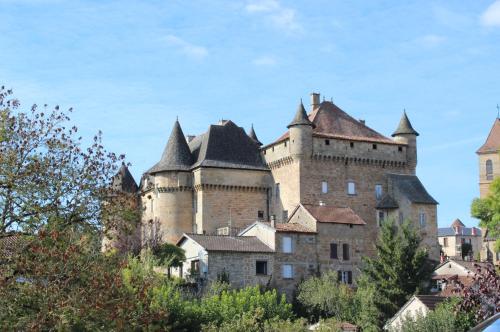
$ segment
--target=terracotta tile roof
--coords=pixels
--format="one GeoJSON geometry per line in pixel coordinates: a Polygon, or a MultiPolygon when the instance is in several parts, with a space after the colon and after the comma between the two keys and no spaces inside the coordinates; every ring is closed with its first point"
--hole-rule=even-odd
{"type": "MultiPolygon", "coordinates": [[[[306,227],[306,226],[296,223],[276,223],[275,226],[276,231],[279,232],[300,233],[316,234],[317,232],[306,227]]],[[[259,222],[266,225],[267,226],[271,227],[269,222],[259,222]]]]}
{"type": "Polygon", "coordinates": [[[15,252],[23,249],[28,243],[28,238],[26,235],[15,233],[6,234],[0,235],[0,260],[10,258],[15,252]]]}
{"type": "Polygon", "coordinates": [[[468,287],[474,284],[475,281],[473,277],[469,276],[445,275],[447,276],[436,276],[432,279],[441,279],[446,280],[446,285],[444,289],[437,294],[440,296],[447,297],[454,296],[458,296],[462,295],[464,287],[468,287]],[[444,278],[437,278],[442,277],[444,278]]]}
{"type": "Polygon", "coordinates": [[[493,153],[497,152],[500,148],[500,118],[496,118],[494,123],[490,131],[485,143],[476,151],[477,154],[486,153],[493,153]]]}
{"type": "Polygon", "coordinates": [[[303,204],[304,208],[319,222],[324,223],[336,223],[345,224],[362,225],[366,225],[366,222],[354,212],[351,208],[347,207],[337,207],[322,205],[315,205],[303,204]]]}
{"type": "Polygon", "coordinates": [[[417,298],[425,305],[431,310],[433,310],[436,306],[438,304],[446,300],[446,297],[442,296],[428,295],[416,295],[416,299],[417,298]]]}
{"type": "Polygon", "coordinates": [[[257,238],[248,236],[221,236],[197,234],[185,234],[177,243],[178,246],[187,238],[191,239],[208,251],[218,251],[241,252],[259,252],[263,253],[268,252],[272,252],[274,251],[257,238]]]}
{"type": "MultiPolygon", "coordinates": [[[[335,138],[347,140],[375,142],[390,144],[399,144],[370,128],[361,122],[353,118],[337,106],[331,102],[323,101],[318,108],[308,115],[308,119],[316,126],[313,130],[313,136],[329,138],[335,138]]],[[[270,145],[283,141],[289,137],[289,131],[288,131],[270,145]]]]}

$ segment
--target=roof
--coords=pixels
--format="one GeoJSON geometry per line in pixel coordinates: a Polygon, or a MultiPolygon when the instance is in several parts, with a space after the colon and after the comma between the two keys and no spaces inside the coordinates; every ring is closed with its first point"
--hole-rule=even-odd
{"type": "Polygon", "coordinates": [[[184,234],[182,238],[176,243],[179,247],[186,239],[190,239],[197,243],[207,251],[219,251],[242,252],[261,252],[259,253],[273,252],[274,251],[256,237],[244,236],[221,236],[197,234],[184,234]]]}
{"type": "Polygon", "coordinates": [[[489,263],[487,262],[483,262],[467,261],[461,260],[454,258],[456,259],[449,259],[435,267],[434,271],[436,271],[443,266],[450,263],[459,265],[466,269],[466,270],[471,272],[474,273],[478,272],[478,269],[490,267],[493,266],[489,263]]]}
{"type": "Polygon", "coordinates": [[[133,193],[137,192],[138,188],[137,184],[134,179],[127,166],[123,163],[119,170],[117,174],[114,176],[112,185],[114,190],[116,190],[129,193],[133,193]]]}
{"type": "Polygon", "coordinates": [[[476,152],[477,154],[488,153],[496,153],[500,148],[500,119],[496,118],[487,138],[485,142],[476,152]]]}
{"type": "Polygon", "coordinates": [[[150,169],[147,173],[155,173],[163,171],[184,170],[189,170],[192,163],[192,155],[179,123],[177,120],[175,123],[168,141],[161,158],[159,162],[150,169]]]}
{"type": "Polygon", "coordinates": [[[458,219],[455,219],[451,225],[451,227],[465,227],[465,226],[461,221],[461,220],[457,218],[458,219]]]}
{"type": "Polygon", "coordinates": [[[416,298],[422,302],[425,306],[431,310],[435,310],[436,305],[442,302],[448,298],[443,296],[427,295],[415,295],[416,298]]]}
{"type": "Polygon", "coordinates": [[[388,194],[385,194],[376,206],[376,209],[396,209],[400,207],[393,197],[388,194]]]}
{"type": "Polygon", "coordinates": [[[206,167],[216,167],[237,168],[261,170],[268,170],[264,163],[258,146],[253,139],[248,136],[243,129],[229,120],[217,125],[211,125],[207,132],[194,138],[189,144],[189,147],[195,160],[192,168],[203,166],[206,167]]]}
{"type": "Polygon", "coordinates": [[[22,234],[18,233],[8,233],[0,235],[0,260],[10,258],[15,252],[23,249],[28,243],[28,239],[27,235],[22,234]]]}
{"type": "Polygon", "coordinates": [[[302,205],[317,222],[324,223],[334,223],[345,224],[362,225],[366,225],[366,222],[354,212],[351,208],[347,207],[338,207],[322,205],[315,205],[304,204],[302,205]]]}
{"type": "MultiPolygon", "coordinates": [[[[328,101],[324,101],[307,116],[308,120],[315,126],[313,130],[313,136],[319,137],[334,138],[348,140],[363,141],[379,143],[394,144],[400,144],[370,128],[360,121],[353,118],[333,103],[328,101]]],[[[271,145],[282,141],[289,138],[289,131],[287,131],[271,145]]],[[[295,118],[289,126],[295,123],[295,118]]]]}
{"type": "Polygon", "coordinates": [[[250,132],[249,130],[248,136],[254,140],[259,146],[262,146],[263,145],[259,140],[256,135],[253,125],[252,123],[251,127],[250,132]]]}
{"type": "Polygon", "coordinates": [[[388,178],[393,187],[398,189],[402,195],[403,195],[413,203],[422,204],[439,204],[433,197],[429,195],[425,188],[416,175],[412,175],[392,174],[387,174],[388,178]]]}
{"type": "Polygon", "coordinates": [[[472,236],[472,229],[475,228],[476,234],[475,236],[481,236],[481,229],[473,227],[472,228],[462,227],[461,227],[459,232],[457,235],[454,227],[446,227],[444,228],[438,228],[438,236],[462,236],[460,235],[467,236],[472,236]]]}
{"type": "MultiPolygon", "coordinates": [[[[316,234],[317,232],[301,224],[297,223],[276,223],[274,228],[277,232],[292,233],[301,233],[316,234]]],[[[269,227],[271,227],[270,222],[263,222],[261,221],[257,223],[259,223],[263,224],[269,227]]]]}
{"type": "Polygon", "coordinates": [[[314,126],[312,122],[308,117],[302,102],[302,100],[299,105],[296,113],[292,121],[287,127],[288,128],[293,127],[291,126],[303,125],[314,126]]]}
{"type": "Polygon", "coordinates": [[[393,137],[398,135],[405,134],[409,134],[417,136],[419,136],[418,132],[415,131],[410,122],[405,111],[404,111],[398,126],[394,133],[392,135],[393,137]]]}

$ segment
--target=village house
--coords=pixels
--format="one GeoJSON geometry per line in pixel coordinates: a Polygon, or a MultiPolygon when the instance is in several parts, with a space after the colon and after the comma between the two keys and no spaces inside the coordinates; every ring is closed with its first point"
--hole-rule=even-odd
{"type": "Polygon", "coordinates": [[[451,258],[457,258],[462,259],[462,248],[464,244],[469,244],[472,251],[466,256],[470,259],[476,258],[476,254],[480,254],[482,248],[483,240],[481,234],[481,230],[475,227],[467,228],[458,218],[448,227],[442,228],[438,228],[438,240],[444,255],[451,258]]]}

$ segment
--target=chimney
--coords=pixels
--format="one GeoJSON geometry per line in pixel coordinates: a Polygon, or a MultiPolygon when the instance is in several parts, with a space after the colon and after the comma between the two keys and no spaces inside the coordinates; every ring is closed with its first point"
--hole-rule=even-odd
{"type": "Polygon", "coordinates": [[[363,124],[364,126],[366,122],[364,119],[363,119],[359,119],[359,122],[363,124]]]}
{"type": "Polygon", "coordinates": [[[472,227],[472,236],[476,236],[477,234],[476,228],[474,227],[472,227]]]}
{"type": "Polygon", "coordinates": [[[188,143],[192,141],[195,137],[195,135],[188,135],[186,136],[187,140],[188,143]]]}
{"type": "Polygon", "coordinates": [[[270,223],[272,228],[275,228],[276,224],[276,219],[275,215],[271,215],[270,219],[270,223]]]}
{"type": "Polygon", "coordinates": [[[320,94],[318,93],[313,92],[312,94],[311,92],[311,108],[313,111],[319,107],[320,103],[320,94]]]}

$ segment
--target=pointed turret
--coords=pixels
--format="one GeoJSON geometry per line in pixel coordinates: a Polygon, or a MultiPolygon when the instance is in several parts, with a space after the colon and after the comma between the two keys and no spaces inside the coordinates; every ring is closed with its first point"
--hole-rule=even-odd
{"type": "Polygon", "coordinates": [[[296,112],[295,116],[292,121],[286,128],[290,128],[296,126],[303,125],[310,126],[314,128],[314,124],[310,121],[308,117],[301,99],[301,101],[296,112]]]}
{"type": "Polygon", "coordinates": [[[252,123],[251,128],[248,134],[248,136],[253,140],[260,146],[264,145],[259,141],[259,140],[256,135],[253,125],[252,123]]]}
{"type": "Polygon", "coordinates": [[[405,111],[404,111],[398,126],[394,133],[391,135],[394,137],[398,135],[405,134],[419,136],[419,132],[415,131],[410,122],[405,111]]]}
{"type": "Polygon", "coordinates": [[[163,171],[184,170],[188,170],[192,164],[192,155],[180,125],[178,121],[176,120],[170,136],[161,158],[159,162],[148,171],[148,173],[155,173],[163,171]]]}
{"type": "Polygon", "coordinates": [[[114,176],[112,185],[114,190],[127,193],[133,193],[137,192],[138,188],[137,184],[125,163],[122,164],[117,174],[114,176]]]}

